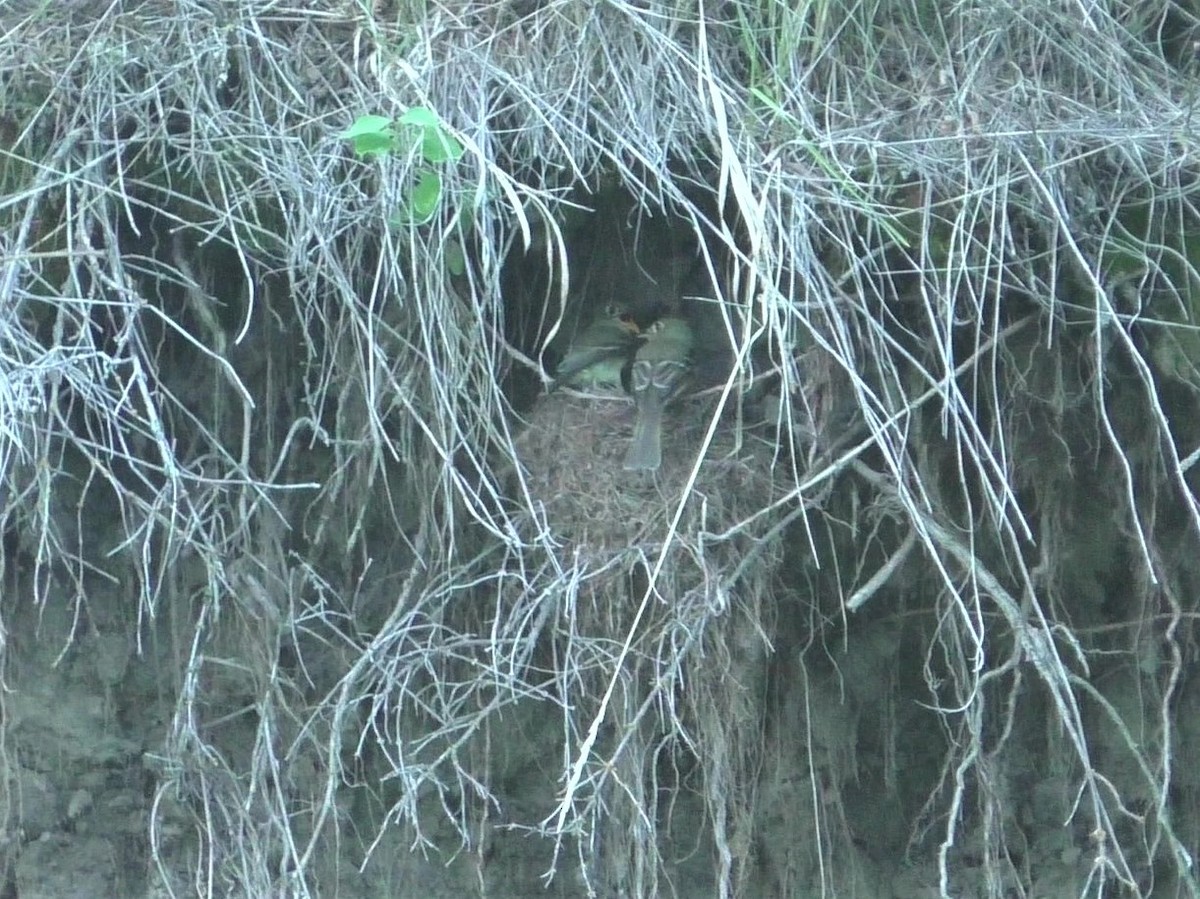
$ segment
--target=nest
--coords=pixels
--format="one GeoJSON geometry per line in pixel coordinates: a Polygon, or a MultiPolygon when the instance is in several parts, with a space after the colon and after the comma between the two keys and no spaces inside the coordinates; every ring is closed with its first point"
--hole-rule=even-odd
{"type": "Polygon", "coordinates": [[[646,555],[660,552],[682,502],[684,507],[674,537],[686,545],[723,540],[748,531],[748,519],[769,505],[777,490],[771,478],[772,448],[762,435],[740,426],[731,410],[725,410],[711,439],[705,442],[720,401],[713,393],[688,398],[671,406],[664,415],[662,442],[663,462],[657,473],[627,471],[622,465],[632,434],[636,411],[632,400],[624,396],[593,396],[563,390],[541,398],[526,419],[526,427],[516,444],[529,497],[544,510],[545,522],[554,537],[572,551],[602,559],[633,550],[646,555]]]}

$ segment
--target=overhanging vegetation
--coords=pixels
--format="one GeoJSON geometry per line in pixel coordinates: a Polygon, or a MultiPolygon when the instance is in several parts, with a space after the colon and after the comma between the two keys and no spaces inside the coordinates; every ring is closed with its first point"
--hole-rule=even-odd
{"type": "MultiPolygon", "coordinates": [[[[98,691],[123,748],[103,757],[147,773],[148,869],[125,886],[253,895],[371,895],[433,882],[515,897],[547,882],[562,895],[1093,896],[1196,896],[1195,642],[1197,402],[1194,13],[1183,5],[1022,3],[318,3],[8,3],[0,24],[0,469],[3,473],[4,673],[24,753],[59,735],[54,707],[30,701],[38,667],[81,655],[97,667],[63,688],[98,691]],[[621,469],[629,404],[544,390],[581,311],[614,296],[661,293],[712,309],[704,350],[721,377],[677,409],[662,471],[651,479],[621,469]],[[366,115],[384,137],[360,156],[347,129],[366,115]]],[[[11,829],[31,827],[15,795],[29,765],[8,771],[11,829]]],[[[75,801],[46,833],[86,820],[88,804],[75,801]]],[[[30,842],[11,841],[8,879],[19,878],[30,842]]]]}

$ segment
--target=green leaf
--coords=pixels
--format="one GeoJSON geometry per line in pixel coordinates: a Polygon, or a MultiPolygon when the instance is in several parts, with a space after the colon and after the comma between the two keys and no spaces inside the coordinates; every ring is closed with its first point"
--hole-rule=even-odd
{"type": "Polygon", "coordinates": [[[444,251],[444,255],[446,267],[452,276],[462,276],[466,270],[466,264],[465,255],[461,245],[456,241],[451,239],[447,243],[444,251]]]}
{"type": "Polygon", "coordinates": [[[399,124],[414,126],[421,129],[421,151],[425,161],[431,163],[439,163],[458,160],[463,154],[464,150],[460,142],[448,131],[434,111],[425,107],[412,107],[399,117],[399,124]]]}
{"type": "Polygon", "coordinates": [[[365,115],[359,117],[354,123],[337,136],[343,139],[352,139],[365,135],[383,133],[391,134],[392,119],[378,115],[365,115]]]}
{"type": "Polygon", "coordinates": [[[377,156],[388,155],[394,148],[394,141],[390,136],[374,135],[363,135],[353,139],[353,149],[359,156],[377,156]]]}
{"type": "Polygon", "coordinates": [[[428,221],[436,211],[440,202],[442,187],[440,176],[433,172],[427,171],[422,173],[417,182],[410,193],[410,212],[411,220],[415,223],[422,223],[428,221]]]}
{"type": "Polygon", "coordinates": [[[451,161],[457,161],[463,154],[464,150],[460,142],[442,127],[438,125],[433,127],[426,127],[423,132],[422,143],[422,154],[427,162],[436,163],[451,161]]]}
{"type": "Polygon", "coordinates": [[[353,124],[338,135],[339,138],[351,141],[354,150],[359,156],[384,155],[394,150],[395,140],[391,118],[375,115],[366,115],[358,118],[353,124]]]}
{"type": "Polygon", "coordinates": [[[415,125],[423,128],[440,127],[441,123],[436,113],[432,110],[426,107],[412,107],[400,116],[398,123],[408,125],[415,125]]]}

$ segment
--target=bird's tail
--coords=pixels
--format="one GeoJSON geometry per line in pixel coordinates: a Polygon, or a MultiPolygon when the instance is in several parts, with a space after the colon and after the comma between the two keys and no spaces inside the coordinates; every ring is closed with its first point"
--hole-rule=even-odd
{"type": "Polygon", "coordinates": [[[652,388],[638,396],[636,420],[632,440],[625,457],[624,466],[626,470],[656,471],[661,465],[661,446],[662,416],[664,403],[663,398],[657,391],[652,388]]]}

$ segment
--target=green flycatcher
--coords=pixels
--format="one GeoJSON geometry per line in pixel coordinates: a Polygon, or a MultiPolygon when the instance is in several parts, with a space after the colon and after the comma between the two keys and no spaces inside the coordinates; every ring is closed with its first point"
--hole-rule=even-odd
{"type": "Polygon", "coordinates": [[[632,361],[633,347],[620,356],[606,356],[579,371],[570,377],[568,381],[569,386],[577,390],[586,391],[595,391],[606,394],[617,393],[624,395],[624,384],[628,374],[628,369],[632,361]]]}
{"type": "Polygon", "coordinates": [[[621,370],[628,364],[641,338],[639,325],[630,314],[610,305],[575,338],[556,371],[555,386],[562,384],[578,388],[607,387],[621,387],[621,370]]]}
{"type": "Polygon", "coordinates": [[[683,390],[686,385],[694,339],[691,327],[683,318],[671,316],[659,319],[647,329],[644,342],[636,351],[630,374],[630,387],[636,402],[637,414],[632,440],[623,467],[628,470],[656,471],[661,463],[661,438],[663,410],[669,402],[683,390]]]}

